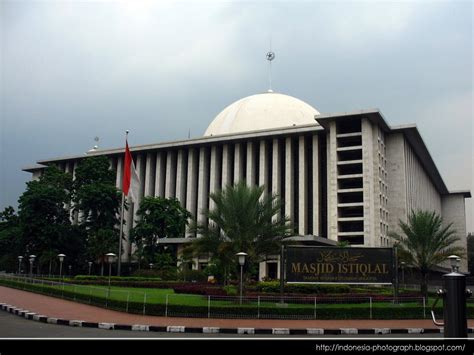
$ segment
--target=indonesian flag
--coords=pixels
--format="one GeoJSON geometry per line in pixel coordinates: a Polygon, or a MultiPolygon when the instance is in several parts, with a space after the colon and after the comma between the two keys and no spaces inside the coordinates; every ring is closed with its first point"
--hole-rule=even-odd
{"type": "Polygon", "coordinates": [[[129,148],[127,140],[126,142],[126,146],[124,162],[123,183],[123,192],[125,196],[128,196],[129,194],[133,201],[137,202],[139,191],[140,182],[135,167],[129,148]]]}

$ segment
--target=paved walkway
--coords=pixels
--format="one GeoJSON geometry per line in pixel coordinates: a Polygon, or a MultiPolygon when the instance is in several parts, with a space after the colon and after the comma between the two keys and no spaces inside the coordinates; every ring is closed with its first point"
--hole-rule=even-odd
{"type": "MultiPolygon", "coordinates": [[[[412,328],[439,329],[429,320],[309,320],[279,320],[257,319],[228,319],[184,318],[148,316],[124,313],[47,296],[0,286],[0,303],[4,303],[39,314],[55,318],[100,323],[100,322],[131,325],[138,324],[160,326],[209,327],[234,328],[246,327],[259,328],[290,328],[294,329],[315,328],[329,329],[352,328],[363,329],[378,328],[412,328]]],[[[469,320],[469,327],[474,327],[474,320],[469,320]]]]}

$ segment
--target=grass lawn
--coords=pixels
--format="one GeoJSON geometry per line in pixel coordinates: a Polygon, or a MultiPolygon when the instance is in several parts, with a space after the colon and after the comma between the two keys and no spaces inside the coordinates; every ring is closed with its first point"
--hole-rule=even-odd
{"type": "MultiPolygon", "coordinates": [[[[77,294],[88,296],[93,296],[111,300],[127,302],[135,302],[151,304],[161,304],[178,305],[208,307],[208,296],[189,294],[176,294],[173,289],[144,288],[111,286],[110,289],[106,286],[74,285],[67,284],[63,286],[59,285],[54,286],[42,285],[44,293],[48,294],[48,290],[54,289],[68,291],[77,294]]],[[[369,305],[369,297],[359,298],[360,301],[351,302],[343,297],[339,298],[324,299],[322,303],[323,297],[316,297],[317,308],[340,309],[349,305],[353,308],[367,308],[369,305]]],[[[314,297],[302,297],[301,299],[285,300],[284,308],[297,308],[315,309],[314,297]]],[[[230,307],[240,306],[238,297],[231,297],[219,300],[220,297],[212,296],[211,301],[213,306],[230,307]]],[[[402,302],[395,304],[392,302],[373,302],[371,307],[376,308],[397,307],[401,308],[406,307],[420,305],[420,302],[411,300],[410,302],[402,302]]],[[[271,308],[282,308],[279,297],[262,296],[260,299],[260,307],[271,308]]],[[[247,308],[258,306],[258,299],[255,297],[251,299],[245,299],[241,307],[247,308]]],[[[433,303],[434,299],[430,299],[426,304],[427,308],[433,303]]]]}

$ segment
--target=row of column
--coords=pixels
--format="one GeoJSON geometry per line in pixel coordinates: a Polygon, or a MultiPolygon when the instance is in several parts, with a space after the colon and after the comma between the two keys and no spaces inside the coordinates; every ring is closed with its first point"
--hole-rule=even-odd
{"type": "MultiPolygon", "coordinates": [[[[176,197],[193,216],[197,217],[198,223],[206,223],[205,218],[201,212],[215,207],[209,195],[243,179],[250,185],[266,185],[265,194],[277,194],[284,202],[283,213],[296,223],[295,232],[300,235],[314,234],[319,236],[319,159],[318,136],[307,137],[301,136],[296,138],[288,137],[279,139],[217,144],[211,146],[183,147],[177,150],[162,150],[154,152],[133,152],[135,164],[140,181],[140,192],[136,202],[128,201],[129,207],[125,214],[125,223],[124,232],[125,238],[123,260],[128,262],[128,257],[133,251],[128,238],[130,228],[136,224],[138,207],[144,196],[176,197]],[[310,217],[308,206],[310,200],[312,204],[310,217]],[[308,195],[310,183],[312,196],[308,195]],[[311,165],[312,171],[307,170],[311,165]],[[294,195],[298,190],[298,196],[294,195]]],[[[123,171],[123,156],[110,158],[111,168],[116,171],[116,186],[121,190],[123,171]]],[[[66,169],[73,173],[77,164],[66,169]]],[[[186,237],[192,236],[187,229],[186,237]]]]}

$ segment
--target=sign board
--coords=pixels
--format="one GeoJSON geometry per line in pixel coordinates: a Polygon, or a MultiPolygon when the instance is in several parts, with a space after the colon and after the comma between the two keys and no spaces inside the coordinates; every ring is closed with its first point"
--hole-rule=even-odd
{"type": "Polygon", "coordinates": [[[392,284],[393,278],[393,267],[394,253],[392,248],[366,248],[352,247],[348,248],[334,247],[320,247],[288,246],[286,249],[286,281],[289,283],[333,283],[356,284],[392,284]]]}

